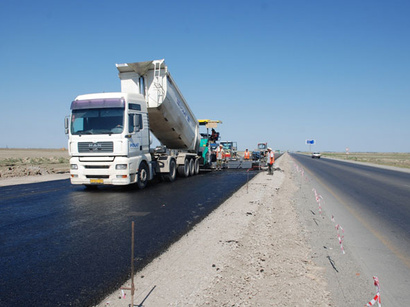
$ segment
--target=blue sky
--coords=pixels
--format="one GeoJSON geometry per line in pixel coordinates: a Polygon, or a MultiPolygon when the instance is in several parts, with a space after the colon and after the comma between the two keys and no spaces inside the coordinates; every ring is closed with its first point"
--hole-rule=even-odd
{"type": "Polygon", "coordinates": [[[2,0],[0,4],[0,147],[37,148],[67,148],[67,138],[64,133],[63,120],[68,113],[71,101],[80,94],[121,90],[115,64],[164,58],[172,75],[198,119],[218,119],[224,122],[218,127],[223,139],[237,141],[240,149],[254,149],[258,142],[268,142],[271,148],[285,150],[308,150],[305,139],[315,139],[317,144],[311,150],[328,151],[373,151],[410,152],[410,1],[341,0],[201,1],[106,1],[102,0],[36,1],[2,0]]]}

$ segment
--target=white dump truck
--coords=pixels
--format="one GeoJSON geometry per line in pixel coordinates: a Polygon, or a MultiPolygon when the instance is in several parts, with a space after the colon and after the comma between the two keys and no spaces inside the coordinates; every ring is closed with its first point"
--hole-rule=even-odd
{"type": "Polygon", "coordinates": [[[208,145],[208,142],[201,142],[198,121],[171,76],[163,59],[145,62],[116,64],[121,82],[121,92],[80,95],[71,104],[71,115],[65,119],[65,129],[69,137],[68,146],[70,157],[71,184],[92,185],[126,185],[136,183],[139,188],[144,188],[149,180],[159,176],[168,181],[174,181],[177,172],[185,177],[199,173],[201,165],[205,165],[210,162],[207,157],[201,157],[201,149],[208,145]],[[154,149],[150,148],[152,142],[150,132],[152,132],[162,145],[154,149]]]}

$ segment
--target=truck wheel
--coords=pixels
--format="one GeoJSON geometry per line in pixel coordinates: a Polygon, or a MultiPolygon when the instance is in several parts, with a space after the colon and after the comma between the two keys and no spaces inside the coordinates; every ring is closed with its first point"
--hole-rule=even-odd
{"type": "Polygon", "coordinates": [[[139,169],[137,175],[137,185],[139,189],[143,189],[147,186],[148,180],[148,174],[149,176],[148,170],[148,166],[145,164],[147,163],[142,162],[139,167],[139,169]]]}
{"type": "Polygon", "coordinates": [[[189,159],[189,165],[190,175],[192,176],[196,174],[195,171],[195,164],[194,159],[189,159]]]}
{"type": "Polygon", "coordinates": [[[200,159],[198,158],[196,160],[195,158],[194,168],[195,170],[195,174],[199,174],[200,170],[200,159]]]}
{"type": "Polygon", "coordinates": [[[178,166],[178,174],[183,177],[188,177],[190,173],[189,170],[189,160],[187,159],[184,160],[184,165],[178,166]]]}
{"type": "Polygon", "coordinates": [[[171,159],[170,162],[169,166],[169,170],[170,170],[168,174],[163,175],[164,180],[169,182],[173,182],[175,180],[176,176],[176,163],[174,159],[171,159]]]}

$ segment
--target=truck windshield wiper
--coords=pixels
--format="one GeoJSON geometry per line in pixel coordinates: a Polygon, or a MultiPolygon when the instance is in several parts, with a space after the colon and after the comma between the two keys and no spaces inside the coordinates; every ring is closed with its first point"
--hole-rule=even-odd
{"type": "Polygon", "coordinates": [[[94,133],[90,131],[78,131],[76,134],[81,136],[82,135],[84,134],[91,135],[94,133]]]}

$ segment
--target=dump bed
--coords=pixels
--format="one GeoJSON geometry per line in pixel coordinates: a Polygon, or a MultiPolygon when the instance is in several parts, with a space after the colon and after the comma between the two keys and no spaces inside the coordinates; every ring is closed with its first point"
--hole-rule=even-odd
{"type": "Polygon", "coordinates": [[[167,69],[164,60],[121,64],[117,64],[121,81],[121,92],[134,92],[143,94],[146,100],[151,131],[161,143],[171,149],[175,149],[186,150],[192,152],[197,152],[199,145],[199,129],[197,120],[167,69]]]}

